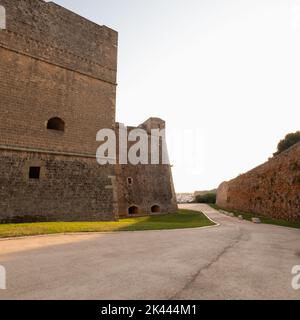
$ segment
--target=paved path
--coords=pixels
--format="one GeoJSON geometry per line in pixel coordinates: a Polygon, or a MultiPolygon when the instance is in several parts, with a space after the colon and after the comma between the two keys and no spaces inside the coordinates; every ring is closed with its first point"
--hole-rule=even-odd
{"type": "Polygon", "coordinates": [[[184,207],[202,211],[222,225],[217,227],[197,229],[162,231],[128,232],[109,234],[60,235],[0,241],[0,263],[7,268],[7,290],[0,290],[0,299],[180,299],[300,299],[300,291],[293,290],[291,286],[291,270],[294,265],[300,265],[300,231],[281,227],[266,225],[258,225],[221,215],[206,205],[190,205],[184,207]]]}

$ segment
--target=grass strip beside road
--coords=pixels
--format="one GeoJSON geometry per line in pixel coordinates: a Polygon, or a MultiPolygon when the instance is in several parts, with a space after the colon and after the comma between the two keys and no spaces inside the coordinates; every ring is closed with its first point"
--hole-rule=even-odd
{"type": "Polygon", "coordinates": [[[241,214],[245,220],[252,221],[252,218],[259,218],[263,224],[268,224],[276,225],[280,226],[294,228],[300,229],[300,222],[286,221],[288,220],[278,219],[272,218],[257,214],[247,213],[236,210],[230,210],[224,209],[216,205],[212,204],[210,204],[211,207],[217,210],[222,210],[233,213],[237,218],[241,214]]]}
{"type": "Polygon", "coordinates": [[[174,229],[195,228],[215,225],[205,215],[198,211],[186,210],[179,210],[176,214],[171,214],[140,217],[131,217],[111,222],[54,222],[7,224],[0,224],[0,238],[17,237],[51,234],[68,233],[95,232],[131,231],[154,230],[167,230],[174,229]]]}

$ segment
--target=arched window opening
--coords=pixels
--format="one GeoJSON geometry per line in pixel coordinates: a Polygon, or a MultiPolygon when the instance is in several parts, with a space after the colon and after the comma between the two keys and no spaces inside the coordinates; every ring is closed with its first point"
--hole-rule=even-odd
{"type": "Polygon", "coordinates": [[[160,211],[160,207],[161,206],[155,205],[151,207],[151,212],[154,213],[160,213],[161,209],[160,211]]]}
{"type": "Polygon", "coordinates": [[[47,129],[51,130],[62,131],[62,133],[65,129],[65,124],[63,120],[57,117],[53,118],[52,118],[48,121],[47,125],[47,129]]]}
{"type": "Polygon", "coordinates": [[[139,208],[136,206],[131,206],[128,210],[129,215],[139,214],[139,208]]]}

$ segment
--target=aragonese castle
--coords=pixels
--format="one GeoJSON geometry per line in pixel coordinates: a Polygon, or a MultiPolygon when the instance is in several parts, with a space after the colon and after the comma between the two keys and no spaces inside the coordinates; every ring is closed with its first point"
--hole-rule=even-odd
{"type": "MultiPolygon", "coordinates": [[[[116,164],[99,165],[96,160],[96,151],[100,144],[96,140],[97,131],[107,128],[119,131],[121,124],[116,123],[116,87],[118,36],[117,32],[105,26],[100,26],[52,2],[46,2],[39,0],[0,0],[0,5],[6,9],[6,28],[0,31],[0,111],[0,222],[51,221],[80,221],[113,220],[131,215],[145,215],[155,213],[172,213],[177,211],[176,198],[172,179],[171,166],[163,163],[146,165],[116,164]]],[[[165,129],[165,122],[157,118],[150,118],[138,127],[146,131],[150,135],[152,129],[165,129]]],[[[136,128],[128,127],[128,132],[136,128]]]]}

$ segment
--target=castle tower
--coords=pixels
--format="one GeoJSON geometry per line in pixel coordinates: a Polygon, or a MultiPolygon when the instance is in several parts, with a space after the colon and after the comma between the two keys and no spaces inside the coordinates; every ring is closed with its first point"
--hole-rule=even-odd
{"type": "Polygon", "coordinates": [[[97,145],[96,134],[101,128],[113,128],[115,121],[116,78],[117,68],[117,32],[106,27],[97,25],[51,2],[47,3],[39,0],[0,0],[0,5],[6,8],[7,24],[6,30],[0,30],[0,185],[0,220],[26,215],[25,220],[111,220],[115,218],[112,189],[108,188],[115,170],[113,166],[100,167],[97,163],[95,157],[97,145]]]}
{"type": "MultiPolygon", "coordinates": [[[[163,145],[166,146],[164,137],[160,137],[157,164],[152,164],[151,146],[152,130],[159,130],[160,134],[165,128],[165,121],[158,118],[151,118],[146,121],[137,127],[123,127],[125,125],[117,124],[117,129],[125,130],[128,136],[132,130],[141,129],[148,134],[148,164],[142,164],[134,165],[129,162],[125,165],[119,164],[117,167],[117,187],[119,216],[124,217],[128,215],[138,215],[162,213],[173,213],[178,210],[177,201],[172,177],[171,166],[169,162],[167,149],[165,149],[166,164],[163,158],[163,145]]],[[[128,142],[128,151],[132,144],[128,142]]]]}
{"type": "MultiPolygon", "coordinates": [[[[177,208],[172,180],[170,165],[140,166],[99,165],[96,160],[96,151],[100,144],[96,140],[97,132],[102,129],[115,129],[117,59],[118,33],[105,26],[100,26],[54,3],[40,0],[0,0],[0,4],[6,11],[6,29],[0,31],[0,222],[21,221],[67,221],[116,220],[121,216],[162,212],[174,212],[177,208]],[[133,213],[135,205],[138,209],[133,213]]],[[[165,124],[161,119],[151,118],[141,126],[147,130],[165,124]]]]}

